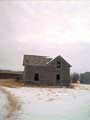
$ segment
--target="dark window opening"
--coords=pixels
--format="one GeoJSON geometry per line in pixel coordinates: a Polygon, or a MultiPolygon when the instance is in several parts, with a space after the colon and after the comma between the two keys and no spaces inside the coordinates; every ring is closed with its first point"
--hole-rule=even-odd
{"type": "Polygon", "coordinates": [[[56,76],[56,80],[59,81],[60,79],[60,75],[58,73],[56,76]]]}
{"type": "Polygon", "coordinates": [[[60,68],[61,66],[61,62],[59,60],[57,63],[57,68],[60,68]]]}
{"type": "Polygon", "coordinates": [[[37,81],[39,80],[39,74],[37,73],[35,73],[34,80],[37,81]]]}

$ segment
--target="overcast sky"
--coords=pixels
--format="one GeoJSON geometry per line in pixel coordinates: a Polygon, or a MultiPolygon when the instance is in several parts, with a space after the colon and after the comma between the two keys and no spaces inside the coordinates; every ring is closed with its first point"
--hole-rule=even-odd
{"type": "Polygon", "coordinates": [[[4,1],[0,1],[0,69],[22,70],[23,70],[22,64],[23,62],[23,55],[26,54],[46,55],[49,56],[54,57],[58,55],[61,55],[72,65],[71,72],[81,72],[90,71],[90,2],[86,1],[55,1],[35,1],[31,2],[28,0],[24,1],[3,0],[4,1]]]}

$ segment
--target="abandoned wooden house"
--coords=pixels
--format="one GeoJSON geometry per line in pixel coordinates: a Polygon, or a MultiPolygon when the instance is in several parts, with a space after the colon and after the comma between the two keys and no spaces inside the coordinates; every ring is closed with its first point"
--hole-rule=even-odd
{"type": "Polygon", "coordinates": [[[68,85],[70,82],[70,69],[71,65],[65,60],[64,59],[63,57],[59,56],[57,56],[57,57],[53,59],[45,56],[44,56],[28,55],[24,55],[23,66],[24,64],[24,82],[28,82],[34,84],[38,84],[43,85],[41,84],[52,85],[68,85]]]}

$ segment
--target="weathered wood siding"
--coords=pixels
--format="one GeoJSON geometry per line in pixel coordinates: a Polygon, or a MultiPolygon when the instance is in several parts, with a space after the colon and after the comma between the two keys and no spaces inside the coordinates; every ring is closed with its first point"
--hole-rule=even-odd
{"type": "Polygon", "coordinates": [[[69,68],[63,68],[57,69],[56,67],[52,66],[46,66],[48,67],[44,66],[25,66],[24,74],[24,78],[25,82],[28,82],[40,84],[55,85],[65,84],[70,83],[70,72],[69,68]],[[34,81],[34,77],[35,73],[38,73],[39,75],[39,81],[34,81]],[[60,76],[60,82],[57,82],[56,77],[57,74],[61,75],[60,76]]]}

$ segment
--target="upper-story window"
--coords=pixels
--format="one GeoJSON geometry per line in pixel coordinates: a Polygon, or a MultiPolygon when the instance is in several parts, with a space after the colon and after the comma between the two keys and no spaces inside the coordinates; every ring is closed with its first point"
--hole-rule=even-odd
{"type": "Polygon", "coordinates": [[[57,63],[57,68],[60,68],[61,66],[61,62],[59,60],[57,63]]]}

